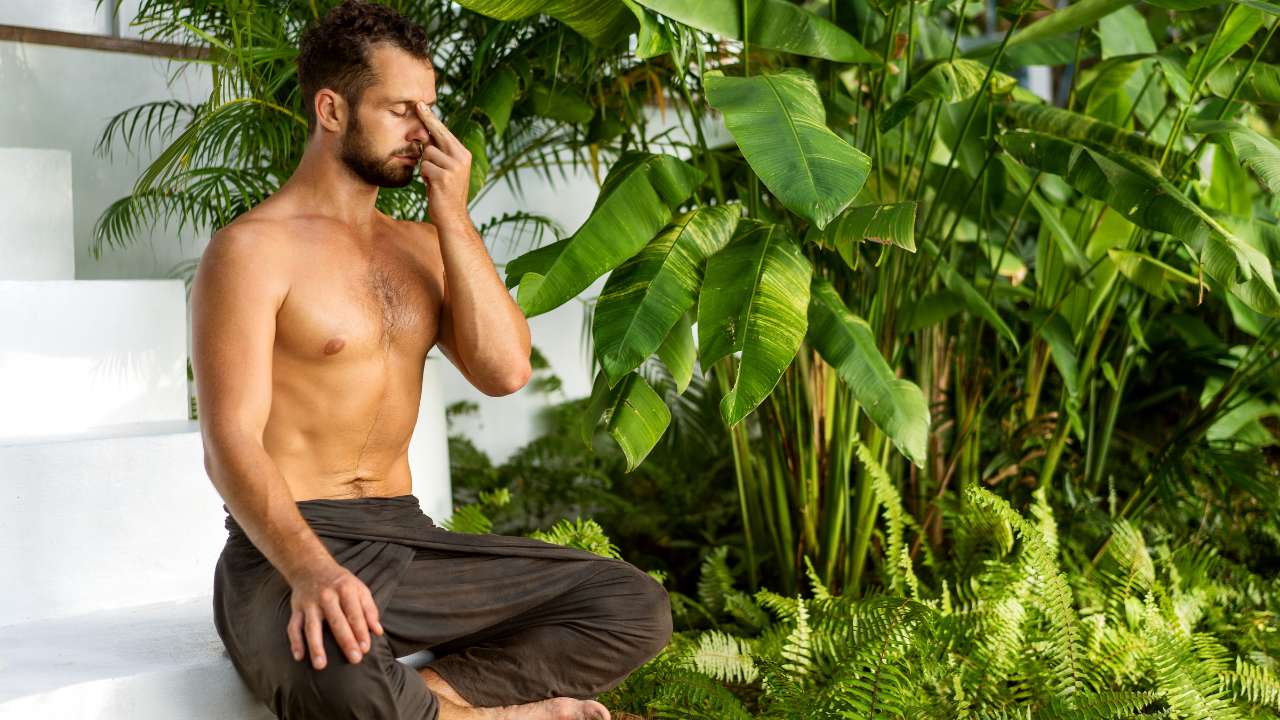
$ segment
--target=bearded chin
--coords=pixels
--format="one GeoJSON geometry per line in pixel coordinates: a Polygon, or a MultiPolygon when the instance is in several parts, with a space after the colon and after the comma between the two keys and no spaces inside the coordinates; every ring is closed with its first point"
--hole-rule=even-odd
{"type": "Polygon", "coordinates": [[[371,152],[364,142],[358,126],[352,126],[344,136],[341,155],[341,159],[350,170],[369,184],[387,188],[398,188],[408,186],[413,181],[413,168],[396,162],[392,168],[386,158],[382,158],[371,152]]]}

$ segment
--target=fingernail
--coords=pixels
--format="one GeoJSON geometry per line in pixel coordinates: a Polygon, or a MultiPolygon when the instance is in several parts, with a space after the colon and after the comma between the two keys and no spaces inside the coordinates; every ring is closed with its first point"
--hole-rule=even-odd
{"type": "Polygon", "coordinates": [[[422,101],[418,101],[416,106],[420,109],[425,109],[426,107],[425,103],[422,101]]]}

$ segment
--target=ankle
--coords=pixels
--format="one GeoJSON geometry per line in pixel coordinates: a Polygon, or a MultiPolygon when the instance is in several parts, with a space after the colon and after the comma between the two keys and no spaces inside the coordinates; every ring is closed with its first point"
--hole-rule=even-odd
{"type": "Polygon", "coordinates": [[[455,689],[444,680],[442,676],[430,667],[424,667],[419,672],[429,688],[438,697],[449,702],[454,705],[463,708],[473,708],[472,704],[460,696],[455,689]]]}

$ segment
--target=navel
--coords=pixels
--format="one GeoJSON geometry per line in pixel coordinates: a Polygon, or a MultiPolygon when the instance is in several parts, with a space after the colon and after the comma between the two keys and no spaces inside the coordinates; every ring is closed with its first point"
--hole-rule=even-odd
{"type": "Polygon", "coordinates": [[[345,345],[345,339],[338,337],[336,337],[329,340],[324,346],[323,351],[326,355],[330,355],[335,354],[342,350],[345,345]]]}

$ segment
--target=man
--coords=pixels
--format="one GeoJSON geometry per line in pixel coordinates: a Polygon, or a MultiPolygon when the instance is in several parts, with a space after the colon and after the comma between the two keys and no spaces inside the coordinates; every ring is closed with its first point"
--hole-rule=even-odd
{"type": "Polygon", "coordinates": [[[223,500],[229,537],[215,568],[214,623],[238,672],[253,693],[282,718],[474,719],[485,718],[611,718],[596,698],[664,648],[671,634],[670,600],[660,584],[629,563],[523,537],[448,532],[423,514],[412,492],[406,453],[419,404],[425,355],[434,343],[470,382],[491,397],[513,393],[530,377],[529,325],[498,276],[466,209],[470,154],[434,115],[435,81],[423,30],[382,5],[347,1],[306,30],[301,42],[297,70],[310,134],[300,165],[276,193],[214,234],[202,258],[193,284],[193,360],[207,472],[223,500]],[[409,185],[416,164],[426,184],[430,223],[397,221],[374,209],[379,188],[409,185]],[[397,659],[425,648],[436,656],[420,673],[397,659]]]}

